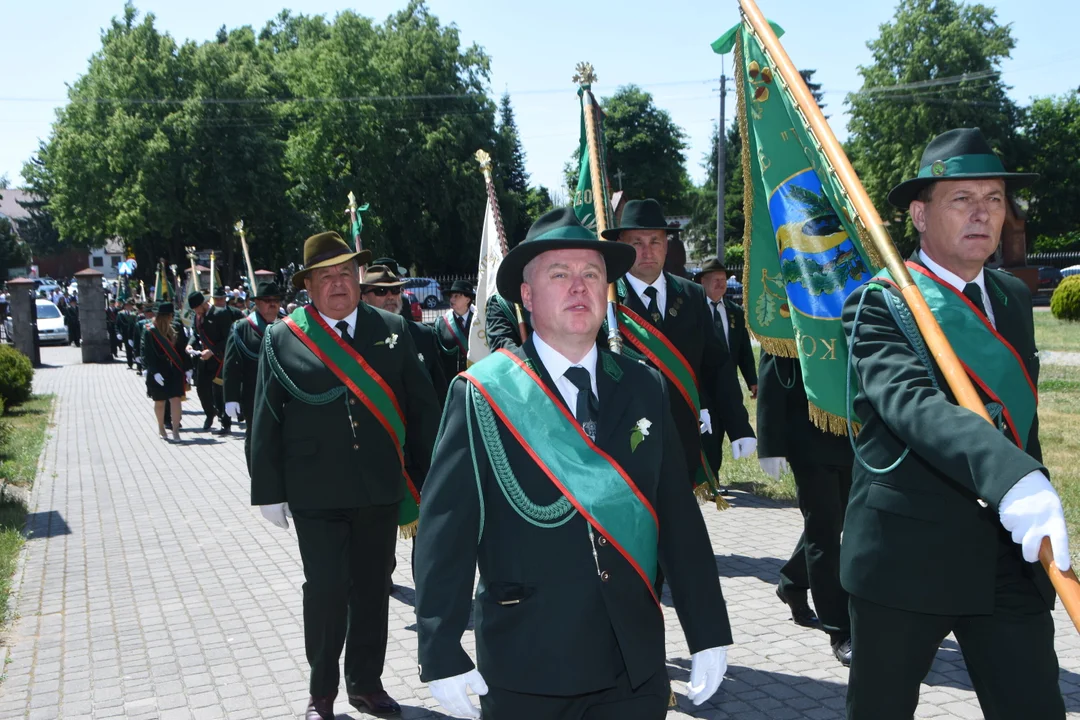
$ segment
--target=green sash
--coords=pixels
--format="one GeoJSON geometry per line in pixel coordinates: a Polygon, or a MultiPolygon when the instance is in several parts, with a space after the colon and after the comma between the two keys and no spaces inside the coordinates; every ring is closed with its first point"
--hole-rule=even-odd
{"type": "Polygon", "coordinates": [[[393,391],[356,350],[344,342],[325,322],[311,305],[298,308],[283,321],[293,334],[363,403],[395,441],[406,491],[400,504],[398,522],[403,537],[411,537],[415,535],[419,511],[420,494],[405,469],[403,450],[406,434],[404,417],[393,391]]]}
{"type": "MultiPolygon", "coordinates": [[[[444,322],[457,344],[458,348],[463,354],[467,354],[468,350],[468,338],[462,333],[455,320],[455,314],[452,308],[446,312],[442,318],[444,322]]],[[[447,352],[451,351],[448,347],[447,352]]]]}
{"type": "MultiPolygon", "coordinates": [[[[621,302],[618,306],[618,323],[622,336],[655,367],[662,373],[693,410],[695,417],[700,416],[701,406],[696,375],[683,355],[660,330],[621,302]]],[[[695,472],[694,484],[695,492],[700,498],[707,498],[718,494],[717,480],[701,450],[700,463],[695,472]]]]}
{"type": "Polygon", "coordinates": [[[601,533],[632,566],[643,580],[659,606],[653,587],[657,565],[658,523],[656,512],[620,465],[591,441],[563,403],[523,361],[505,350],[499,350],[462,373],[484,396],[494,411],[538,466],[597,532],[601,533]]]}
{"type": "Polygon", "coordinates": [[[156,327],[150,326],[149,331],[156,344],[159,346],[165,355],[181,374],[185,372],[182,361],[174,346],[158,331],[156,327]]]}
{"type": "MultiPolygon", "coordinates": [[[[1037,390],[1019,354],[963,294],[924,267],[908,261],[907,265],[915,282],[971,379],[992,401],[1003,406],[1002,415],[1008,435],[1021,448],[1025,448],[1036,413],[1038,401],[1037,390]]],[[[882,270],[876,277],[896,286],[887,270],[882,270]]]]}
{"type": "Polygon", "coordinates": [[[258,360],[261,347],[261,340],[264,335],[266,323],[256,311],[253,311],[246,316],[245,321],[239,321],[233,324],[232,329],[234,337],[234,341],[241,352],[247,359],[254,361],[258,360]],[[245,322],[249,324],[254,330],[258,339],[256,346],[254,350],[248,347],[241,332],[241,328],[245,322]]]}

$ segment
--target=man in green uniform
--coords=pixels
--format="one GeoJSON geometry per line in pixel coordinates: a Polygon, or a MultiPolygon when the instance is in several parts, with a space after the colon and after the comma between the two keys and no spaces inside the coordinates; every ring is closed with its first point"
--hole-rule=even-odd
{"type": "Polygon", "coordinates": [[[226,343],[234,323],[244,318],[243,311],[227,303],[227,295],[224,288],[218,287],[214,292],[213,307],[209,309],[202,324],[204,348],[210,350],[214,361],[214,374],[211,387],[214,409],[221,422],[220,434],[225,435],[231,433],[231,417],[225,412],[224,381],[222,375],[225,358],[226,343]]]}
{"type": "Polygon", "coordinates": [[[500,294],[529,308],[535,332],[517,352],[496,351],[453,381],[445,412],[443,432],[424,491],[416,553],[416,607],[421,677],[442,707],[457,717],[481,717],[467,695],[468,687],[480,694],[485,720],[654,720],[665,717],[669,690],[665,661],[663,612],[652,585],[658,562],[665,568],[692,656],[689,697],[698,706],[712,696],[722,680],[731,634],[710,543],[701,514],[686,486],[683,452],[661,375],[649,367],[596,346],[596,337],[605,316],[608,281],[628,270],[635,256],[626,245],[600,242],[566,207],[544,214],[503,261],[496,278],[500,294]],[[472,588],[477,565],[481,576],[475,606],[477,668],[463,649],[460,640],[472,613],[472,588]]]}
{"type": "Polygon", "coordinates": [[[804,518],[804,532],[790,565],[782,570],[777,595],[792,608],[792,618],[799,624],[806,601],[806,589],[791,585],[791,577],[806,578],[822,628],[828,633],[834,655],[844,666],[851,663],[851,637],[847,594],[841,586],[839,575],[840,543],[854,460],[848,438],[821,430],[812,423],[799,360],[774,356],[764,352],[761,356],[757,424],[759,462],[763,471],[777,481],[789,465],[794,473],[798,503],[804,518]],[[794,566],[801,561],[802,569],[794,566]]]}
{"type": "Polygon", "coordinates": [[[135,328],[138,318],[133,300],[127,299],[124,303],[123,308],[118,314],[116,328],[118,339],[124,348],[126,361],[128,369],[132,369],[136,353],[135,346],[135,328]]]}
{"type": "Polygon", "coordinates": [[[842,312],[859,389],[853,409],[862,424],[842,540],[840,574],[850,598],[852,660],[847,703],[849,719],[912,718],[921,685],[941,641],[952,631],[960,645],[985,718],[1061,719],[1065,716],[1054,647],[1053,588],[1037,559],[1040,543],[1048,536],[1059,568],[1069,568],[1068,537],[1061,504],[1041,460],[1036,403],[1039,361],[1034,336],[1031,297],[1024,283],[1008,274],[983,267],[999,243],[1009,193],[1038,176],[1008,173],[978,129],[955,129],[933,138],[923,153],[918,176],[892,189],[889,202],[909,212],[921,245],[906,265],[972,379],[995,424],[960,406],[911,321],[909,311],[886,270],[850,296],[842,312]]]}
{"type": "Polygon", "coordinates": [[[339,682],[339,656],[345,647],[344,671],[349,703],[362,712],[384,715],[399,712],[399,705],[384,691],[381,680],[387,640],[390,575],[399,525],[414,533],[419,491],[428,469],[439,420],[439,407],[404,318],[361,303],[357,265],[371,257],[369,251],[353,252],[337,233],[328,232],[309,237],[304,246],[304,269],[292,277],[293,286],[308,291],[312,302],[268,328],[260,362],[251,438],[251,500],[271,523],[286,529],[293,516],[305,575],[303,607],[306,654],[311,670],[307,720],[332,719],[339,682]]]}
{"type": "MultiPolygon", "coordinates": [[[[402,288],[406,283],[399,278],[389,266],[373,265],[366,269],[361,290],[363,301],[369,305],[394,314],[401,314],[402,306],[402,288]]],[[[447,390],[447,381],[443,370],[438,341],[435,330],[431,327],[422,323],[407,320],[407,324],[419,357],[425,368],[435,390],[440,408],[444,403],[447,390]]]]}
{"type": "MultiPolygon", "coordinates": [[[[740,370],[753,399],[757,397],[758,385],[756,363],[747,328],[743,308],[724,297],[727,289],[727,269],[718,259],[712,258],[703,264],[701,271],[695,275],[694,280],[701,285],[706,296],[708,311],[713,321],[717,336],[728,350],[728,360],[721,372],[735,375],[740,370]]],[[[744,432],[741,412],[735,423],[728,422],[723,410],[731,405],[721,403],[719,407],[713,409],[707,402],[705,406],[716,413],[710,413],[712,430],[701,438],[705,454],[718,476],[723,458],[722,446],[725,432],[733,443],[738,438],[730,433],[729,424],[738,432],[744,432]]],[[[739,407],[743,407],[741,390],[737,378],[732,384],[729,377],[724,388],[734,387],[739,390],[739,407]]],[[[710,403],[713,393],[708,393],[706,398],[710,403]]]]}
{"type": "Polygon", "coordinates": [[[251,421],[255,398],[259,357],[261,353],[266,328],[277,320],[284,293],[275,280],[259,281],[255,298],[255,308],[245,318],[234,323],[227,339],[223,375],[223,389],[226,415],[236,418],[243,417],[248,419],[245,429],[245,455],[250,470],[250,453],[251,421]]]}
{"type": "Polygon", "coordinates": [[[144,345],[147,329],[153,325],[153,321],[155,314],[155,309],[152,303],[144,303],[140,308],[140,315],[135,322],[134,337],[135,338],[134,345],[136,355],[137,375],[142,376],[145,365],[144,354],[144,345]]]}
{"type": "Polygon", "coordinates": [[[452,378],[467,367],[467,360],[469,345],[470,327],[475,314],[473,306],[475,295],[472,285],[465,280],[456,280],[452,285],[449,295],[450,309],[437,319],[435,326],[443,352],[442,354],[446,377],[452,378]]]}
{"type": "MultiPolygon", "coordinates": [[[[512,352],[524,344],[525,338],[521,338],[521,328],[517,318],[516,307],[496,292],[489,297],[486,307],[485,317],[486,323],[486,337],[492,352],[504,348],[512,352]]],[[[530,314],[525,308],[521,308],[526,333],[530,332],[530,314]]]]}
{"type": "Polygon", "coordinates": [[[205,418],[203,430],[210,430],[217,413],[214,403],[213,388],[213,381],[218,371],[218,362],[212,350],[213,343],[206,334],[206,321],[210,306],[203,294],[199,292],[192,292],[188,297],[188,304],[193,313],[192,326],[192,336],[189,352],[193,355],[195,369],[194,376],[197,393],[205,418]]]}

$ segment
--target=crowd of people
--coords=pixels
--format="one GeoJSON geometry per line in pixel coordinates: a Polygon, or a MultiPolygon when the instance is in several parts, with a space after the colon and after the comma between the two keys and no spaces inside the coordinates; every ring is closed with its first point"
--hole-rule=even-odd
{"type": "Polygon", "coordinates": [[[499,265],[496,293],[478,315],[472,286],[454,283],[448,310],[429,326],[403,315],[402,278],[331,231],[309,237],[290,289],[266,280],[238,308],[221,288],[212,298],[190,294],[191,326],[178,321],[173,303],[140,307],[128,301],[109,318],[115,348],[145,381],[162,437],[180,438],[179,400],[193,383],[205,415],[204,430],[243,420],[252,504],[278,528],[295,530],[305,577],[302,610],[310,678],[306,720],[332,719],[343,672],[349,704],[375,716],[401,712],[382,684],[396,541],[413,537],[419,676],[450,715],[493,720],[660,719],[674,699],[665,664],[665,625],[660,600],[667,586],[692,655],[687,700],[700,706],[721,687],[733,634],[711,544],[698,500],[716,500],[725,435],[736,459],[755,455],[766,474],[794,473],[805,531],[777,579],[776,593],[798,625],[824,633],[836,662],[850,667],[847,713],[856,720],[913,717],[921,683],[944,636],[955,632],[986,717],[1065,718],[1053,641],[1053,591],[1038,558],[1038,545],[1048,536],[1059,568],[1070,567],[1064,512],[1041,459],[1034,395],[1038,372],[1029,293],[1015,277],[983,267],[1000,238],[1007,194],[1027,177],[1007,172],[976,130],[958,129],[935,138],[923,153],[923,171],[894,190],[889,200],[910,215],[922,239],[908,266],[999,421],[995,427],[957,404],[933,359],[905,329],[905,300],[886,272],[855,292],[844,307],[861,429],[854,440],[825,432],[812,423],[798,359],[764,354],[756,364],[742,308],[725,298],[728,270],[711,259],[690,280],[664,270],[671,230],[656,200],[631,200],[602,241],[566,207],[543,214],[499,265]],[[614,283],[622,353],[608,348],[608,283],[614,283]],[[480,315],[491,355],[469,364],[470,328],[480,315]],[[744,404],[740,377],[757,404],[756,434],[744,404]],[[475,660],[461,646],[471,619],[477,636],[475,660]],[[311,301],[299,307],[281,306],[302,290],[311,301]]]}

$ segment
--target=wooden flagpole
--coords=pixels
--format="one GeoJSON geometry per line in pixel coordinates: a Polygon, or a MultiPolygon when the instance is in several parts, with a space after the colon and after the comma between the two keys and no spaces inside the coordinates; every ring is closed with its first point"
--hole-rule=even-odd
{"type": "MultiPolygon", "coordinates": [[[[508,245],[492,177],[490,155],[481,148],[474,155],[484,176],[488,202],[492,205],[501,254],[504,259],[508,252],[508,245]]],[[[520,303],[514,303],[516,318],[518,323],[519,335],[523,344],[528,337],[527,328],[520,303]]]]}
{"type": "MultiPolygon", "coordinates": [[[[921,334],[959,405],[993,422],[948,340],[911,277],[907,267],[892,242],[877,211],[808,88],[754,0],[740,0],[743,15],[787,89],[791,92],[802,121],[829,164],[828,171],[837,177],[857,217],[852,219],[866,229],[873,244],[900,290],[917,323],[921,334]]],[[[1054,562],[1050,540],[1044,537],[1039,556],[1043,565],[1076,628],[1080,632],[1080,581],[1071,569],[1063,573],[1054,562]]]]}

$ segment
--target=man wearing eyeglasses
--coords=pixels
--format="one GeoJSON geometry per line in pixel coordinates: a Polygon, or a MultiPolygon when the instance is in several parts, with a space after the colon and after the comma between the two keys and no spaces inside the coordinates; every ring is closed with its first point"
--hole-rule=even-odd
{"type": "MultiPolygon", "coordinates": [[[[406,283],[397,276],[387,265],[372,265],[365,271],[364,281],[361,285],[362,300],[367,304],[394,314],[402,314],[402,288],[406,283]]],[[[433,385],[441,407],[444,403],[447,392],[447,382],[440,360],[440,354],[435,331],[432,327],[410,320],[408,326],[420,359],[428,373],[433,385]]]]}

